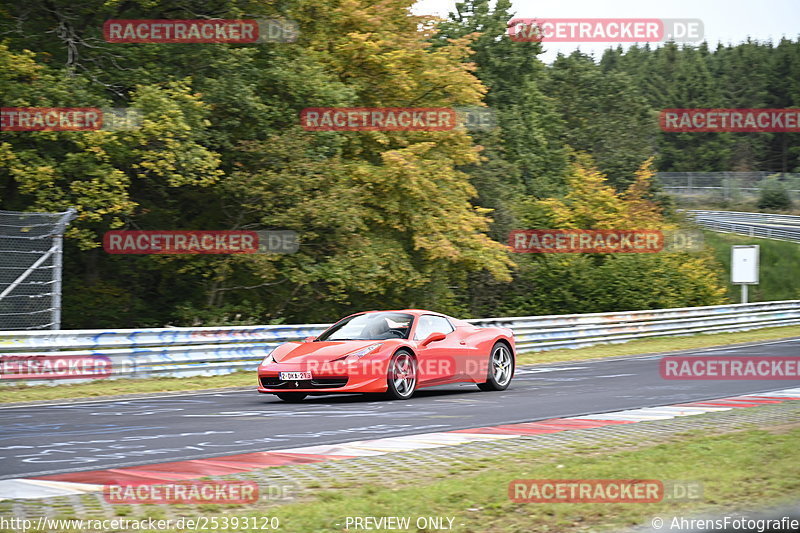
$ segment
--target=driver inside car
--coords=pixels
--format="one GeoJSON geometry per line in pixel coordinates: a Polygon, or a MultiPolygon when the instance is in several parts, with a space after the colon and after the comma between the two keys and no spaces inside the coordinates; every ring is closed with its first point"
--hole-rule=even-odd
{"type": "Polygon", "coordinates": [[[387,317],[383,317],[375,321],[366,328],[365,327],[364,336],[371,339],[379,340],[395,338],[403,338],[407,337],[408,329],[408,322],[395,322],[387,317]]]}

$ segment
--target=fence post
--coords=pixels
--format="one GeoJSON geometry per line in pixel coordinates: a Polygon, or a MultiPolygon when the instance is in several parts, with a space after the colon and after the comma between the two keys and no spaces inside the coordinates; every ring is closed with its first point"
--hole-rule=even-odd
{"type": "Polygon", "coordinates": [[[59,222],[54,235],[54,246],[56,249],[54,253],[54,284],[52,329],[59,330],[61,323],[62,289],[63,245],[63,235],[69,222],[75,218],[77,213],[74,208],[69,208],[59,222]]]}

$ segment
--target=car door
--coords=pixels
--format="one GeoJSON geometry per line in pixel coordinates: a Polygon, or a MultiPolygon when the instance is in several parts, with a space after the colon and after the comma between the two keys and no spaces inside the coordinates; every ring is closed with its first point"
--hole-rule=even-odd
{"type": "Polygon", "coordinates": [[[413,339],[417,344],[419,383],[424,384],[452,381],[459,374],[458,359],[455,355],[461,345],[459,340],[454,333],[454,328],[445,317],[438,315],[421,315],[418,320],[413,339]],[[441,333],[445,335],[444,339],[430,343],[426,347],[420,344],[433,333],[441,333]]]}
{"type": "Polygon", "coordinates": [[[473,327],[456,327],[454,332],[449,336],[453,337],[453,343],[457,345],[452,354],[455,359],[456,376],[461,379],[469,380],[486,375],[487,369],[488,352],[484,350],[479,349],[475,342],[475,332],[473,327]]]}

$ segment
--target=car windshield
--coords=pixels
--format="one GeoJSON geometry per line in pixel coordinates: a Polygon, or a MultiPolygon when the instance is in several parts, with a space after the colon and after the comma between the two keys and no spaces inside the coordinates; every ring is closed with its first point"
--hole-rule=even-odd
{"type": "Polygon", "coordinates": [[[322,341],[367,340],[381,340],[397,338],[407,339],[409,335],[413,318],[410,314],[390,312],[377,312],[375,313],[366,313],[350,317],[338,323],[322,334],[317,340],[322,341]]]}

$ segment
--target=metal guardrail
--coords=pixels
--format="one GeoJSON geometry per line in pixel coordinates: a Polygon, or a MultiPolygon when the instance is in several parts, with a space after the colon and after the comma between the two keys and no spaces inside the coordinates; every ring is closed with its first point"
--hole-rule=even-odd
{"type": "MultiPolygon", "coordinates": [[[[46,332],[14,331],[0,331],[0,370],[3,358],[13,354],[16,359],[21,356],[57,359],[69,356],[108,358],[111,363],[111,378],[186,377],[228,374],[240,370],[254,370],[258,364],[272,349],[285,342],[300,340],[320,333],[329,326],[325,324],[306,324],[300,325],[139,329],[103,330],[67,330],[46,332]]],[[[21,380],[8,375],[0,377],[0,385],[22,381],[27,384],[58,383],[88,381],[83,379],[21,380]]]]}
{"type": "Polygon", "coordinates": [[[687,210],[685,212],[699,225],[710,230],[725,233],[733,233],[742,235],[795,242],[800,242],[800,216],[773,214],[726,211],[687,210]],[[770,227],[770,225],[783,225],[783,228],[770,227]]]}
{"type": "MultiPolygon", "coordinates": [[[[663,186],[662,189],[667,191],[678,192],[691,193],[695,191],[726,191],[726,187],[712,186],[663,186]]],[[[747,191],[751,193],[757,193],[761,191],[761,188],[753,187],[738,187],[736,191],[747,191]]],[[[792,193],[800,193],[800,190],[792,189],[787,189],[787,192],[792,193]]]]}
{"type": "MultiPolygon", "coordinates": [[[[69,356],[99,357],[111,359],[111,378],[179,377],[218,375],[243,370],[253,371],[270,350],[281,343],[320,334],[326,327],[325,323],[300,325],[205,328],[174,328],[115,330],[69,330],[50,332],[13,331],[0,333],[0,356],[58,358],[69,356]]],[[[655,337],[738,331],[768,327],[800,324],[800,300],[624,312],[477,319],[468,321],[480,327],[495,326],[508,327],[514,331],[519,352],[538,351],[562,348],[577,348],[606,343],[623,343],[631,340],[655,337]]],[[[62,379],[36,380],[15,379],[9,374],[0,383],[55,384],[87,380],[62,379]]]]}
{"type": "Polygon", "coordinates": [[[723,211],[719,210],[685,210],[685,212],[691,213],[700,216],[722,216],[734,220],[755,221],[775,223],[800,224],[800,216],[792,215],[755,212],[723,211]]]}
{"type": "Polygon", "coordinates": [[[572,349],[606,343],[623,343],[632,340],[654,337],[740,331],[758,328],[800,324],[800,300],[744,304],[637,311],[618,313],[602,313],[529,317],[516,317],[474,320],[470,322],[477,325],[509,327],[514,331],[518,350],[520,352],[568,348],[572,349]]]}

